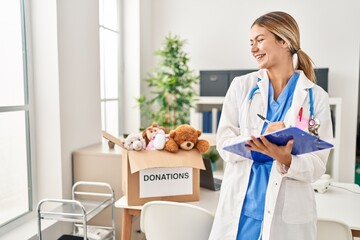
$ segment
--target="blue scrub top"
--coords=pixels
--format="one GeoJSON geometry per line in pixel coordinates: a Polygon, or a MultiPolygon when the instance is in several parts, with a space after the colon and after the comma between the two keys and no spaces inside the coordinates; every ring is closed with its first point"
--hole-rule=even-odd
{"type": "MultiPolygon", "coordinates": [[[[249,182],[240,218],[237,240],[257,240],[260,234],[262,221],[264,214],[264,208],[266,192],[270,173],[273,162],[273,158],[258,152],[252,152],[252,157],[254,161],[251,170],[249,182]]],[[[274,92],[271,81],[269,85],[268,104],[267,118],[272,122],[283,121],[287,112],[292,104],[293,95],[299,76],[299,74],[295,72],[290,79],[276,101],[274,99],[274,92]]],[[[262,131],[262,135],[265,131],[268,124],[264,123],[262,131]]]]}

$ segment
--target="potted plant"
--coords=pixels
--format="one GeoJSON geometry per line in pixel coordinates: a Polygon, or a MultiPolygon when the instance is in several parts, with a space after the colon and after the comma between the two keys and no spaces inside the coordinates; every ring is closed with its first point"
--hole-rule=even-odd
{"type": "Polygon", "coordinates": [[[219,153],[214,148],[210,148],[210,150],[206,153],[205,153],[201,156],[205,159],[207,159],[211,161],[212,169],[214,172],[216,169],[216,162],[220,157],[219,153]]]}
{"type": "Polygon", "coordinates": [[[142,95],[137,100],[143,116],[150,121],[156,122],[161,126],[172,129],[181,124],[189,123],[190,113],[190,108],[193,107],[193,103],[197,94],[194,88],[194,84],[198,83],[200,77],[192,72],[188,66],[189,60],[188,54],[184,52],[183,47],[186,41],[175,35],[169,34],[165,39],[164,44],[160,49],[156,51],[156,55],[161,58],[159,65],[153,73],[145,80],[148,84],[148,88],[152,96],[148,97],[142,95]]]}

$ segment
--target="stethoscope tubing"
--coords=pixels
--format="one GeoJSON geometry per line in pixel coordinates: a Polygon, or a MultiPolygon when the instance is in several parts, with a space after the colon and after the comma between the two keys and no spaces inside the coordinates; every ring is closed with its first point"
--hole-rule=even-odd
{"type": "MultiPolygon", "coordinates": [[[[312,88],[307,89],[309,90],[309,100],[310,110],[310,114],[311,118],[314,118],[314,110],[313,93],[312,88]]],[[[257,84],[250,92],[248,100],[249,100],[249,109],[247,110],[250,110],[250,107],[251,103],[256,91],[259,90],[259,86],[257,84]]],[[[261,81],[260,77],[259,79],[258,77],[258,82],[261,81]]]]}

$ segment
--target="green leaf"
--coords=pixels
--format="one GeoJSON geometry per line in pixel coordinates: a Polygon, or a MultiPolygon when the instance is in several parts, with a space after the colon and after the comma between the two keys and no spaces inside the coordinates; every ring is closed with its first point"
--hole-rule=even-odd
{"type": "Polygon", "coordinates": [[[146,97],[142,96],[137,99],[142,115],[147,117],[150,122],[156,122],[165,127],[174,128],[180,124],[189,123],[190,108],[192,108],[197,94],[194,90],[193,86],[199,82],[199,76],[195,74],[188,66],[189,58],[188,54],[182,49],[187,42],[176,35],[170,33],[165,39],[162,47],[154,52],[160,59],[159,64],[153,72],[149,74],[145,81],[148,85],[148,91],[152,93],[152,97],[148,100],[146,97]]]}

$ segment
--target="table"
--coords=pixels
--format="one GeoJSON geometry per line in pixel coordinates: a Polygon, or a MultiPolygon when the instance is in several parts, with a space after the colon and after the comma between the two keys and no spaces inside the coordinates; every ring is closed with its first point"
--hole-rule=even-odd
{"type": "Polygon", "coordinates": [[[320,218],[339,220],[345,223],[350,227],[352,231],[353,237],[360,237],[360,188],[358,185],[349,183],[343,183],[333,182],[329,188],[328,191],[322,194],[316,193],[316,197],[318,216],[320,218]]]}
{"type": "MultiPolygon", "coordinates": [[[[349,225],[352,231],[353,237],[360,237],[360,188],[358,185],[349,183],[341,183],[333,182],[326,193],[316,193],[315,197],[317,204],[318,216],[319,218],[339,220],[349,225]]],[[[128,206],[128,205],[124,196],[115,202],[115,208],[123,208],[122,219],[122,227],[121,240],[130,240],[131,236],[132,220],[133,216],[139,216],[141,212],[142,206],[128,206]]],[[[214,191],[202,188],[200,188],[200,201],[192,202],[187,203],[198,206],[208,210],[213,213],[215,212],[220,194],[220,191],[214,191]]]]}

